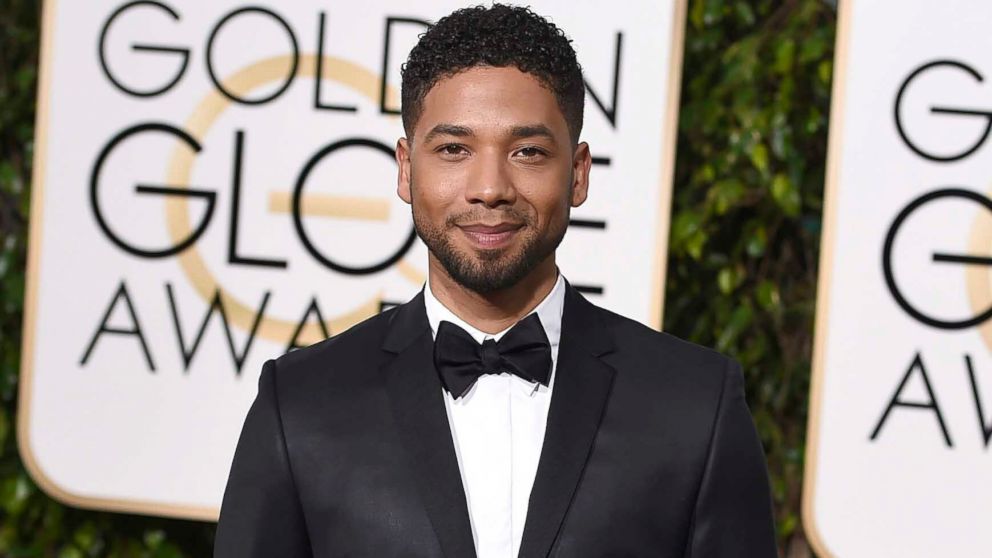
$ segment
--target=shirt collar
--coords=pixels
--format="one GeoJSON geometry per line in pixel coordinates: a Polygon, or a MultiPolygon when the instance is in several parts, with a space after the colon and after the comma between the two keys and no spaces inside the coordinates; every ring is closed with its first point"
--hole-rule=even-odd
{"type": "MultiPolygon", "coordinates": [[[[561,328],[561,321],[565,291],[564,276],[558,271],[555,285],[545,298],[528,314],[536,312],[548,338],[550,344],[553,350],[559,345],[561,328]]],[[[443,320],[451,322],[466,330],[480,345],[486,338],[492,338],[498,341],[512,326],[494,334],[484,332],[467,323],[442,304],[432,293],[429,276],[424,289],[424,298],[428,320],[432,331],[432,336],[436,334],[439,323],[443,320]]]]}

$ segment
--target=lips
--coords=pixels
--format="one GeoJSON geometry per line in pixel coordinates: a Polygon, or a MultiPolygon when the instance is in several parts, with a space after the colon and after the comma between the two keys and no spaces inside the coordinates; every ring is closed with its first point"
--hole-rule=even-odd
{"type": "Polygon", "coordinates": [[[460,227],[467,237],[477,246],[481,248],[499,248],[505,246],[523,225],[518,223],[500,223],[492,225],[480,224],[464,225],[460,227]]]}
{"type": "Polygon", "coordinates": [[[494,225],[477,224],[469,225],[461,225],[460,227],[467,232],[483,234],[496,234],[515,230],[520,228],[524,225],[516,223],[501,223],[494,225]]]}

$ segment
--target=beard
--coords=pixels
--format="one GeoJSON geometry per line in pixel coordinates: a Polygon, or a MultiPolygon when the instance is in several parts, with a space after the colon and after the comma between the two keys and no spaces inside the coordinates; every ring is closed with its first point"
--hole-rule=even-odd
{"type": "Polygon", "coordinates": [[[502,290],[516,285],[557,249],[564,237],[567,227],[570,207],[566,204],[566,215],[559,225],[543,234],[536,230],[534,219],[519,210],[512,208],[488,211],[476,208],[450,216],[440,225],[431,222],[418,212],[416,204],[412,204],[413,221],[417,234],[455,282],[468,289],[480,294],[486,294],[502,290]],[[457,247],[451,237],[459,233],[457,225],[481,221],[506,221],[525,224],[515,233],[522,236],[521,241],[514,247],[476,250],[464,250],[457,247]],[[484,219],[484,215],[499,212],[500,219],[484,219]]]}

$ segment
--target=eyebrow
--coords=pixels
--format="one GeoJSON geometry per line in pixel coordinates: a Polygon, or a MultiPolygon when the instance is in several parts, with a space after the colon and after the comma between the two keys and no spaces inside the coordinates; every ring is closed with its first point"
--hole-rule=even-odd
{"type": "Polygon", "coordinates": [[[511,136],[518,139],[538,136],[553,140],[554,136],[551,130],[546,126],[542,124],[531,124],[533,125],[516,126],[511,129],[511,136]]]}
{"type": "Polygon", "coordinates": [[[469,137],[475,134],[473,132],[469,127],[450,124],[446,124],[442,123],[435,126],[426,135],[423,142],[427,143],[438,136],[443,135],[447,135],[459,137],[469,137]]]}
{"type": "MultiPolygon", "coordinates": [[[[458,137],[470,137],[474,135],[474,131],[470,128],[466,126],[442,123],[433,127],[425,136],[424,142],[427,143],[439,136],[446,135],[458,137]]],[[[529,125],[521,125],[510,128],[510,136],[517,139],[533,137],[544,137],[553,140],[554,138],[553,132],[545,124],[531,124],[529,125]]]]}

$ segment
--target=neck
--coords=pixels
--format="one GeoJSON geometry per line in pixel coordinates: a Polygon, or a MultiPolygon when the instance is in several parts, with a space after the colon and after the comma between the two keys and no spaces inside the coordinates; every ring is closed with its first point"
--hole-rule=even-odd
{"type": "Polygon", "coordinates": [[[553,253],[519,282],[507,288],[483,294],[471,290],[456,282],[447,272],[437,259],[431,253],[428,268],[431,292],[441,303],[464,321],[483,332],[493,334],[501,331],[514,324],[533,310],[552,291],[557,279],[557,269],[553,253]]]}

